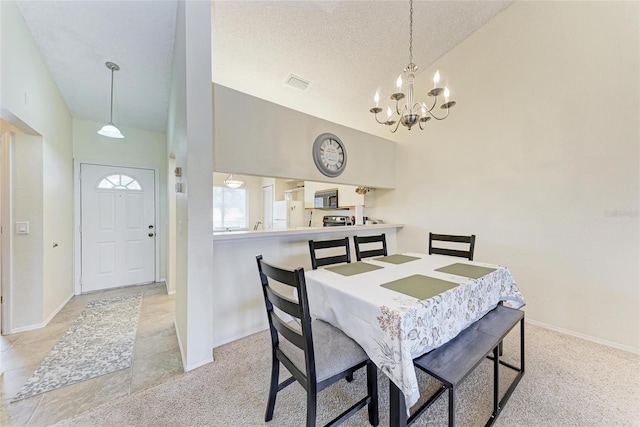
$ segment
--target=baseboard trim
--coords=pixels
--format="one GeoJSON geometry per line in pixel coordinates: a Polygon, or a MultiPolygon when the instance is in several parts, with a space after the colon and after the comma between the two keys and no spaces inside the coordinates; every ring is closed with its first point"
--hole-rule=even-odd
{"type": "Polygon", "coordinates": [[[540,327],[558,332],[578,338],[579,338],[596,343],[635,354],[640,354],[640,349],[635,348],[623,345],[613,342],[605,340],[600,339],[589,335],[579,333],[569,330],[562,328],[557,327],[546,323],[534,320],[529,319],[525,319],[525,322],[540,327]]]}
{"type": "Polygon", "coordinates": [[[206,359],[195,364],[189,365],[185,364],[186,356],[182,344],[180,337],[179,329],[176,321],[174,318],[174,325],[178,341],[182,362],[184,372],[187,372],[207,364],[213,362],[213,357],[206,359]]]}
{"type": "Polygon", "coordinates": [[[48,325],[48,324],[64,307],[70,300],[74,295],[72,291],[67,298],[60,304],[44,322],[44,326],[48,325]]]}
{"type": "Polygon", "coordinates": [[[268,329],[270,327],[267,325],[265,326],[261,326],[252,330],[247,331],[235,336],[219,341],[213,343],[213,348],[215,348],[246,337],[254,334],[268,329]]]}
{"type": "Polygon", "coordinates": [[[184,368],[186,373],[187,372],[190,371],[210,363],[214,361],[213,357],[206,359],[195,364],[189,365],[184,368]]]}
{"type": "Polygon", "coordinates": [[[179,350],[181,355],[181,359],[184,371],[187,372],[186,363],[185,365],[186,356],[182,345],[182,341],[180,335],[179,330],[176,319],[174,317],[174,326],[179,346],[179,350]]]}
{"type": "Polygon", "coordinates": [[[51,320],[59,313],[70,300],[74,295],[73,291],[52,313],[44,322],[38,324],[32,325],[16,328],[11,329],[7,334],[11,334],[24,332],[42,328],[46,327],[51,320]]]}

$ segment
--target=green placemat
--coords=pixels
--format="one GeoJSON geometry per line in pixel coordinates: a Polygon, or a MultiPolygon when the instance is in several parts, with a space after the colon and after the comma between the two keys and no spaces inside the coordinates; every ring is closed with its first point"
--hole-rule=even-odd
{"type": "Polygon", "coordinates": [[[490,268],[460,263],[456,263],[435,270],[435,271],[457,275],[471,278],[476,279],[486,275],[496,270],[495,268],[490,268]]]}
{"type": "Polygon", "coordinates": [[[427,276],[419,275],[414,275],[380,285],[382,287],[411,296],[420,300],[424,300],[444,292],[457,286],[457,284],[452,282],[447,281],[427,276]]]}
{"type": "Polygon", "coordinates": [[[419,257],[408,256],[406,255],[396,254],[394,255],[381,257],[379,258],[375,258],[376,261],[389,262],[387,263],[397,264],[401,264],[412,261],[420,259],[419,257]]]}
{"type": "Polygon", "coordinates": [[[350,276],[367,272],[383,268],[383,267],[361,262],[353,263],[330,267],[324,269],[340,274],[344,276],[350,276]]]}

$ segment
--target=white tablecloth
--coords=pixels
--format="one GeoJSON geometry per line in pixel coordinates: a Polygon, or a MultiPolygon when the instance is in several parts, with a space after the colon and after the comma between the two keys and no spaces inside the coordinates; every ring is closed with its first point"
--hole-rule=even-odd
{"type": "Polygon", "coordinates": [[[496,306],[499,301],[507,301],[511,307],[519,308],[526,303],[508,269],[500,266],[444,256],[406,253],[419,259],[398,265],[369,259],[364,262],[384,267],[373,271],[347,276],[324,269],[305,271],[309,304],[312,316],[330,323],[339,328],[361,345],[370,358],[403,392],[407,409],[417,402],[419,393],[413,359],[445,343],[496,306]],[[415,274],[420,274],[460,284],[437,296],[422,300],[379,286],[415,274]],[[461,263],[497,269],[479,279],[475,279],[433,271],[439,268],[457,263],[461,263]]]}

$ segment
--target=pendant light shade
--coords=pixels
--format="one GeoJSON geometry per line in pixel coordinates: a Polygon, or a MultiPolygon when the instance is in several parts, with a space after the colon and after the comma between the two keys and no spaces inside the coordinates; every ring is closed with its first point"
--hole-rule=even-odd
{"type": "Polygon", "coordinates": [[[109,122],[109,123],[103,126],[97,133],[104,136],[114,138],[124,138],[124,136],[120,131],[113,123],[109,122]]]}
{"type": "Polygon", "coordinates": [[[112,120],[113,110],[113,89],[114,71],[118,71],[120,69],[118,65],[112,62],[106,62],[105,64],[107,68],[111,70],[111,94],[110,115],[110,119],[109,123],[102,127],[97,133],[103,136],[114,138],[124,138],[124,136],[117,127],[113,124],[112,120]]]}
{"type": "Polygon", "coordinates": [[[243,179],[240,175],[232,174],[231,174],[224,180],[224,184],[228,187],[234,189],[239,188],[245,185],[245,181],[243,179]]]}

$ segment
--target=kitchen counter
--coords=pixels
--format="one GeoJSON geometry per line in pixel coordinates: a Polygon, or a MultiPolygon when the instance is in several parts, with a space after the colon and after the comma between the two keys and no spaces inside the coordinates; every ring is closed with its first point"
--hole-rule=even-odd
{"type": "Polygon", "coordinates": [[[370,225],[338,226],[330,227],[298,227],[293,229],[281,230],[260,230],[217,232],[213,232],[213,239],[214,243],[218,243],[235,241],[249,239],[262,239],[278,237],[285,237],[311,235],[336,234],[352,235],[360,232],[378,230],[382,232],[386,229],[395,229],[402,228],[404,224],[372,224],[370,225]]]}

